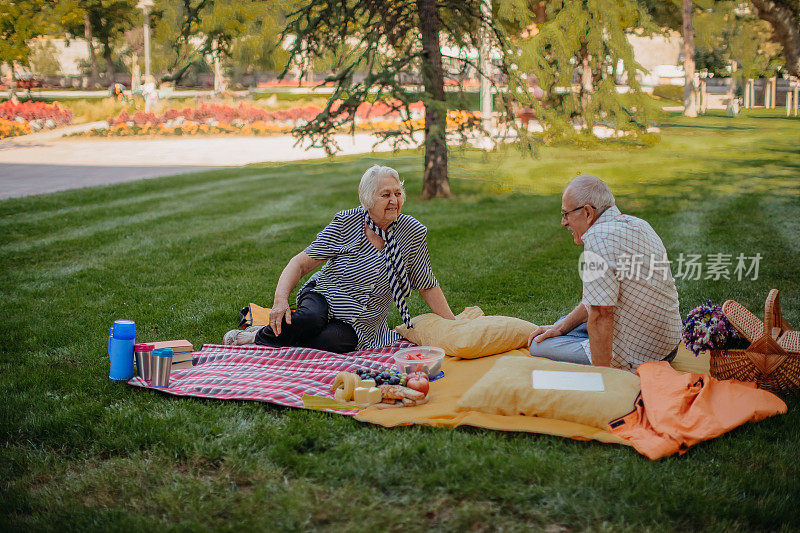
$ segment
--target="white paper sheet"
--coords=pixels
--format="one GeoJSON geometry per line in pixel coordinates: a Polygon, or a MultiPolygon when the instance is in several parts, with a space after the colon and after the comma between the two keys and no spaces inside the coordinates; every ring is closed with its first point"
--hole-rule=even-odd
{"type": "Polygon", "coordinates": [[[605,390],[602,374],[595,372],[574,372],[556,371],[534,370],[532,373],[532,386],[536,389],[568,390],[585,391],[597,391],[601,392],[605,390]]]}

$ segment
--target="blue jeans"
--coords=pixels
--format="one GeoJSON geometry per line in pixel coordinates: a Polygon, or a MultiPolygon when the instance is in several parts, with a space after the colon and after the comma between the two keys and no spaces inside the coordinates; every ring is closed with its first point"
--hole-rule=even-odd
{"type": "MultiPolygon", "coordinates": [[[[541,342],[532,341],[530,348],[530,354],[534,356],[547,358],[556,361],[588,365],[591,363],[584,349],[581,344],[588,339],[588,332],[586,323],[583,323],[564,335],[547,338],[541,342]]],[[[561,321],[566,317],[561,317],[557,323],[561,321]]]]}
{"type": "MultiPolygon", "coordinates": [[[[532,342],[529,350],[531,355],[550,359],[556,361],[588,365],[592,364],[581,344],[588,339],[588,330],[585,322],[564,335],[552,337],[546,339],[539,343],[535,341],[532,342]]],[[[677,346],[663,361],[672,362],[677,353],[677,346]]],[[[566,317],[561,317],[557,323],[566,317]]]]}

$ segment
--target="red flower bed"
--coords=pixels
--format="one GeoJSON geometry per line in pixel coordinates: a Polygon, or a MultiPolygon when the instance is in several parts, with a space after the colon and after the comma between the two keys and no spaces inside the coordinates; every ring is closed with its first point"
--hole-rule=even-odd
{"type": "MultiPolygon", "coordinates": [[[[243,104],[236,106],[217,104],[204,104],[195,108],[169,109],[160,114],[138,111],[132,114],[124,111],[108,120],[109,127],[91,131],[88,135],[101,136],[150,135],[191,135],[200,134],[215,135],[235,133],[253,135],[287,133],[294,127],[316,117],[323,109],[312,105],[272,111],[243,104]]],[[[424,103],[418,102],[410,104],[411,117],[401,116],[401,111],[392,109],[398,102],[392,102],[362,103],[356,110],[356,126],[367,131],[386,131],[398,129],[402,126],[421,130],[424,126],[424,103]]],[[[455,127],[473,120],[472,114],[461,112],[448,113],[447,127],[455,127]]],[[[332,112],[335,116],[339,105],[334,105],[332,112]]]]}
{"type": "MultiPolygon", "coordinates": [[[[356,112],[356,117],[364,119],[373,119],[379,117],[399,117],[399,111],[392,109],[392,105],[400,106],[399,100],[391,103],[377,102],[373,104],[363,103],[359,106],[356,112]]],[[[425,105],[421,102],[416,102],[409,105],[412,112],[417,111],[422,111],[425,105]]]]}
{"type": "Polygon", "coordinates": [[[236,120],[246,124],[261,121],[268,123],[314,119],[322,109],[312,105],[284,110],[270,111],[241,104],[235,107],[218,104],[204,104],[196,108],[170,109],[159,115],[149,113],[137,112],[132,116],[123,111],[118,117],[113,117],[108,120],[110,126],[131,122],[137,125],[163,123],[182,117],[188,121],[203,123],[210,119],[220,123],[231,123],[236,120]]]}
{"type": "Polygon", "coordinates": [[[15,103],[9,100],[0,104],[0,118],[8,120],[16,120],[18,116],[27,122],[35,120],[52,120],[57,125],[66,125],[71,123],[73,115],[71,110],[60,108],[57,104],[49,104],[42,102],[30,102],[30,101],[15,103]]]}
{"type": "MultiPolygon", "coordinates": [[[[217,122],[230,124],[236,121],[246,124],[257,122],[263,122],[269,124],[290,122],[294,123],[301,120],[308,121],[316,117],[323,110],[315,105],[310,105],[282,110],[270,111],[260,108],[244,105],[233,106],[218,104],[204,104],[199,107],[167,110],[162,114],[145,113],[140,111],[130,115],[124,111],[119,115],[108,120],[110,126],[132,122],[137,125],[165,123],[176,120],[180,117],[187,121],[204,123],[211,119],[217,122]]],[[[400,112],[392,110],[392,106],[382,101],[374,104],[362,103],[356,111],[356,117],[365,120],[373,120],[379,118],[399,118],[400,112]]],[[[411,110],[415,112],[422,112],[424,108],[423,102],[417,102],[410,105],[411,110]]]]}
{"type": "MultiPolygon", "coordinates": [[[[365,120],[371,120],[379,118],[385,119],[388,118],[399,118],[400,114],[399,110],[394,110],[392,106],[396,106],[402,109],[401,103],[395,100],[391,102],[361,103],[358,107],[355,114],[356,117],[365,120]]],[[[419,101],[409,104],[410,112],[424,112],[424,103],[419,101]]],[[[338,106],[334,105],[332,109],[333,114],[337,111],[338,106]]]]}

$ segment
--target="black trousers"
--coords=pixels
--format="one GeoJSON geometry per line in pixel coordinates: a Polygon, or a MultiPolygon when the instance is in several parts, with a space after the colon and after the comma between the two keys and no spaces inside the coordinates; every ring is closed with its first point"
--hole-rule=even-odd
{"type": "Polygon", "coordinates": [[[292,324],[287,324],[284,318],[280,335],[276,336],[270,325],[263,327],[256,333],[255,344],[275,347],[304,347],[338,353],[352,352],[356,349],[358,342],[356,333],[352,326],[340,320],[328,318],[328,303],[322,294],[312,291],[313,285],[309,285],[299,293],[297,300],[297,309],[291,313],[292,324]]]}

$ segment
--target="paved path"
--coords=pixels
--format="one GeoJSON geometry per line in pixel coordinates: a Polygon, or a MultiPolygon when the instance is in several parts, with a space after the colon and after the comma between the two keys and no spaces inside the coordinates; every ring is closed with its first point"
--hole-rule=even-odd
{"type": "Polygon", "coordinates": [[[0,199],[18,197],[108,184],[125,182],[210,169],[215,167],[173,166],[111,166],[95,165],[91,166],[36,164],[0,164],[0,199]]]}
{"type": "MultiPolygon", "coordinates": [[[[308,147],[308,143],[296,147],[296,139],[289,136],[257,137],[210,137],[139,139],[117,139],[59,138],[63,130],[0,140],[0,198],[9,198],[118,182],[262,162],[281,162],[327,157],[323,149],[308,147]]],[[[357,154],[392,150],[385,144],[373,149],[377,138],[369,134],[358,134],[354,136],[338,135],[336,139],[342,149],[339,154],[357,154]]]]}

